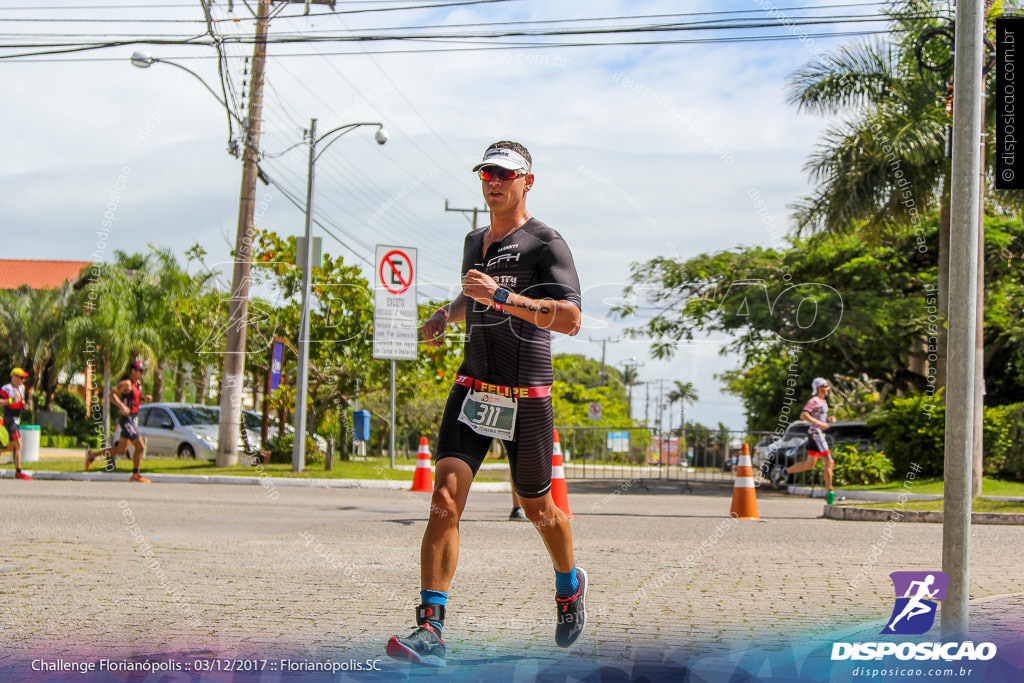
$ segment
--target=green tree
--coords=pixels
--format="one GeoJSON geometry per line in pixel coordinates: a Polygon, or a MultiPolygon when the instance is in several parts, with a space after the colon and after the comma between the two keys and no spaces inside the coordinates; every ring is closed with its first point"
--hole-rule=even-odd
{"type": "MultiPolygon", "coordinates": [[[[907,341],[935,336],[934,301],[937,267],[932,249],[918,250],[917,235],[903,234],[887,245],[866,243],[855,235],[822,235],[795,239],[785,252],[752,247],[701,255],[685,261],[660,258],[634,265],[627,300],[643,290],[647,297],[616,309],[624,316],[632,316],[640,305],[652,304],[663,311],[631,333],[653,338],[652,353],[657,357],[670,356],[680,342],[708,332],[726,333],[732,338],[723,351],[741,357],[743,369],[724,374],[727,386],[744,400],[750,428],[772,430],[781,419],[794,419],[785,398],[788,381],[804,393],[815,375],[856,377],[879,392],[878,401],[888,396],[922,392],[929,387],[928,377],[911,369],[922,364],[913,357],[937,352],[934,341],[922,346],[907,341]],[[813,283],[794,286],[780,276],[784,271],[794,283],[813,283]]],[[[986,363],[999,400],[1014,401],[1024,390],[1019,368],[1024,366],[1020,342],[1024,337],[1019,311],[1024,307],[1024,296],[1015,257],[1024,246],[1024,227],[1017,219],[986,218],[986,363]]],[[[934,245],[938,231],[938,216],[932,214],[922,219],[924,245],[934,245]]]]}
{"type": "MultiPolygon", "coordinates": [[[[358,266],[347,265],[342,258],[325,254],[320,266],[312,268],[310,312],[308,396],[307,400],[309,432],[320,432],[323,418],[331,411],[346,411],[356,391],[356,381],[360,382],[360,395],[370,403],[383,391],[388,374],[388,362],[372,359],[372,342],[373,301],[369,285],[358,266]]],[[[255,265],[252,276],[256,285],[276,296],[271,306],[269,295],[265,309],[259,316],[257,333],[248,335],[255,344],[248,349],[254,363],[265,363],[273,336],[280,336],[297,346],[301,307],[301,270],[295,266],[295,237],[282,238],[270,231],[258,231],[253,250],[255,265]]],[[[290,365],[288,375],[295,376],[290,365]]]]}
{"type": "Polygon", "coordinates": [[[109,398],[112,374],[121,372],[133,360],[155,361],[159,341],[158,333],[147,321],[140,300],[140,292],[124,269],[116,265],[95,264],[92,269],[92,276],[88,284],[82,291],[78,301],[84,314],[69,320],[67,327],[67,343],[80,350],[91,360],[95,356],[103,375],[103,415],[104,435],[108,436],[110,421],[109,398]]]}
{"type": "Polygon", "coordinates": [[[16,290],[0,290],[0,357],[4,358],[2,373],[15,366],[24,367],[31,375],[26,385],[26,400],[31,407],[33,393],[40,390],[45,409],[50,409],[54,392],[58,386],[61,370],[69,360],[70,350],[64,340],[64,330],[68,322],[75,314],[73,291],[70,283],[58,288],[34,290],[26,286],[16,290]]]}
{"type": "Polygon", "coordinates": [[[612,381],[605,384],[602,380],[600,362],[579,354],[553,354],[552,362],[555,379],[552,386],[552,395],[556,426],[633,427],[629,412],[628,402],[622,377],[618,370],[610,366],[605,366],[605,373],[612,381]],[[602,420],[595,422],[590,421],[588,411],[590,402],[602,403],[602,420]]]}
{"type": "Polygon", "coordinates": [[[677,380],[674,383],[674,387],[667,396],[668,401],[670,406],[678,402],[680,403],[680,436],[685,440],[685,408],[686,404],[695,402],[698,398],[698,393],[692,382],[684,382],[677,380]]]}

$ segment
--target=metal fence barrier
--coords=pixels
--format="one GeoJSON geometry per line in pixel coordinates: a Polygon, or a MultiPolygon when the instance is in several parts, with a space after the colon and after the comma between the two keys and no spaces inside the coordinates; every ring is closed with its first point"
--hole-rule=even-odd
{"type": "Polygon", "coordinates": [[[595,427],[556,427],[559,433],[566,479],[623,479],[670,480],[732,483],[742,442],[748,442],[752,455],[757,444],[765,441],[772,432],[687,429],[681,435],[657,434],[655,430],[647,427],[621,428],[595,427]]]}

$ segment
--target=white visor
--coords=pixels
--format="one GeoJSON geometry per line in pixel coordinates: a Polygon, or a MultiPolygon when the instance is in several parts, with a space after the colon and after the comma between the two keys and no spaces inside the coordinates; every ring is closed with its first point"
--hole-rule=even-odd
{"type": "Polygon", "coordinates": [[[510,149],[502,148],[491,148],[486,151],[482,161],[472,168],[474,172],[485,166],[496,166],[510,170],[524,171],[529,172],[530,168],[529,162],[520,154],[510,149]]]}

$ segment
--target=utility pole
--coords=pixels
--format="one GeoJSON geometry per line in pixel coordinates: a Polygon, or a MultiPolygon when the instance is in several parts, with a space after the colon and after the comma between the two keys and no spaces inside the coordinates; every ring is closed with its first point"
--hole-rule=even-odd
{"type": "Polygon", "coordinates": [[[243,156],[243,167],[234,259],[234,270],[228,309],[228,321],[220,403],[219,441],[216,464],[220,467],[236,465],[238,460],[237,450],[244,372],[254,210],[258,169],[263,87],[270,0],[258,0],[255,44],[250,89],[249,113],[243,156]]]}
{"type": "Polygon", "coordinates": [[[955,44],[953,134],[949,292],[949,325],[947,355],[945,473],[942,569],[949,578],[949,588],[941,613],[941,637],[945,642],[967,637],[969,623],[969,579],[972,463],[975,410],[980,409],[975,403],[977,321],[974,307],[977,301],[980,200],[981,135],[982,73],[984,18],[984,4],[979,0],[960,0],[957,4],[955,44]]]}
{"type": "Polygon", "coordinates": [[[627,398],[628,412],[627,416],[632,420],[632,390],[635,378],[632,371],[635,371],[637,367],[641,367],[645,364],[637,362],[635,357],[621,363],[626,370],[624,379],[626,379],[627,398]]]}
{"type": "Polygon", "coordinates": [[[615,342],[620,340],[614,339],[604,339],[596,340],[588,337],[588,341],[593,342],[601,343],[602,347],[600,372],[601,386],[607,385],[607,377],[605,368],[606,366],[606,344],[610,341],[615,342]]]}
{"type": "Polygon", "coordinates": [[[478,213],[487,212],[489,213],[489,209],[481,209],[475,207],[471,209],[465,209],[449,208],[448,201],[446,198],[445,203],[445,211],[467,213],[472,213],[473,216],[472,221],[472,229],[476,230],[478,226],[478,213]]]}
{"type": "MultiPolygon", "coordinates": [[[[659,379],[654,381],[658,384],[658,395],[655,422],[657,426],[659,449],[659,457],[664,458],[666,454],[665,449],[665,445],[662,430],[663,399],[664,391],[664,379],[659,379]]],[[[660,462],[665,462],[663,459],[660,462]]]]}

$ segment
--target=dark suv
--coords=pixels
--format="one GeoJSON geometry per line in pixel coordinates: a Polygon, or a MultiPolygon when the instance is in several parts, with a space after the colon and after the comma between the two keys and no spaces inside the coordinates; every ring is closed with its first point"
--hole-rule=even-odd
{"type": "MultiPolygon", "coordinates": [[[[781,470],[806,457],[809,438],[808,430],[810,425],[803,421],[795,421],[790,424],[782,438],[769,446],[767,455],[761,465],[762,475],[771,482],[773,488],[781,488],[792,482],[793,475],[785,476],[781,470]]],[[[879,447],[878,440],[872,429],[862,421],[838,421],[830,424],[829,428],[823,432],[831,451],[838,445],[851,444],[863,449],[879,447]]]]}

